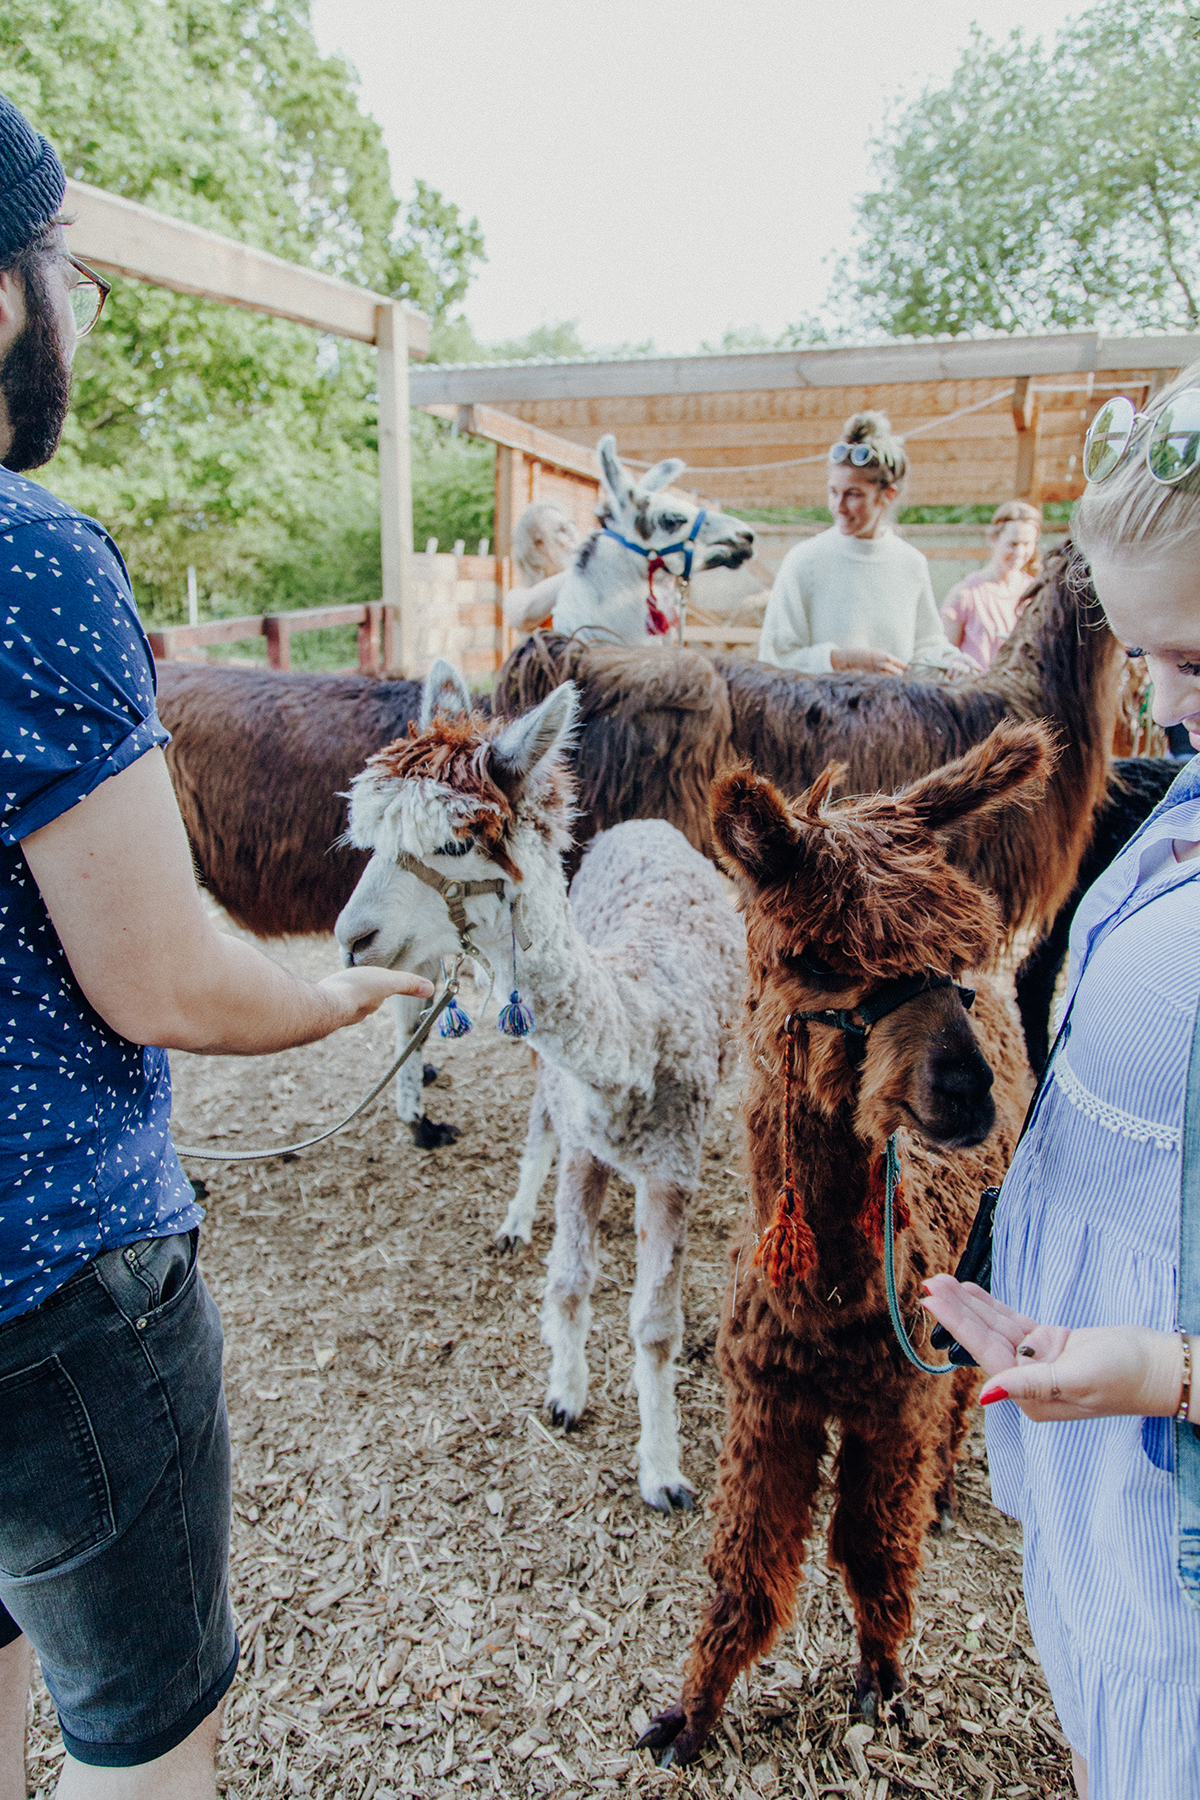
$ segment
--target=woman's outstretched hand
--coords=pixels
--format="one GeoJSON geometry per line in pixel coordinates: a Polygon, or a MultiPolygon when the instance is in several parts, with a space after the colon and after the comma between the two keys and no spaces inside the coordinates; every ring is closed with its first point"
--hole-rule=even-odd
{"type": "Polygon", "coordinates": [[[1181,1403],[1183,1356],[1179,1335],[1131,1325],[1072,1329],[1042,1325],[1010,1308],[973,1283],[962,1284],[949,1275],[937,1275],[925,1283],[924,1308],[969,1351],[989,1377],[980,1395],[981,1405],[1012,1398],[1033,1421],[1049,1421],[1115,1416],[1173,1416],[1181,1403]]]}

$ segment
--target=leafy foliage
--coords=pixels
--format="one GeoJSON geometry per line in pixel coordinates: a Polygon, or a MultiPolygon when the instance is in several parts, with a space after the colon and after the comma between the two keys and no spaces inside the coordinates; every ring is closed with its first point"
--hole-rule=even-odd
{"type": "MultiPolygon", "coordinates": [[[[359,111],[353,73],[341,59],[320,57],[309,27],[307,0],[8,0],[0,13],[0,85],[57,146],[69,174],[312,266],[414,302],[439,318],[460,301],[484,249],[477,224],[421,181],[402,218],[392,191],[379,127],[359,111]]],[[[321,338],[299,327],[128,282],[117,282],[100,328],[79,347],[74,408],[59,455],[39,479],[104,520],[126,553],[144,614],[160,621],[181,616],[187,563],[196,564],[202,596],[215,610],[230,612],[376,598],[380,584],[373,351],[321,338]]]]}
{"type": "Polygon", "coordinates": [[[880,186],[860,203],[859,267],[840,282],[840,300],[870,325],[892,335],[952,335],[965,332],[1074,328],[1195,329],[1200,323],[1200,23],[1183,0],[1102,0],[1061,31],[1052,51],[1016,31],[999,44],[977,31],[947,86],[928,90],[892,122],[877,149],[880,186]]]}

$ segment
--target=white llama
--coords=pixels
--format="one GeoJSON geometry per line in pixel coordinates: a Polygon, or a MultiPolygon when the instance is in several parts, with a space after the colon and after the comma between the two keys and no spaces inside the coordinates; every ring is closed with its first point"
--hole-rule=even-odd
{"type": "Polygon", "coordinates": [[[528,714],[507,725],[470,715],[468,693],[453,669],[439,662],[425,686],[429,728],[376,754],[352,785],[349,836],[373,857],[336,925],[347,961],[415,967],[460,954],[463,939],[432,876],[501,888],[463,901],[471,943],[534,1014],[529,1041],[539,1054],[540,1077],[521,1187],[535,1198],[558,1143],[556,1226],[543,1309],[543,1338],[553,1353],[546,1400],[555,1423],[572,1426],[585,1410],[588,1388],[586,1345],[597,1266],[597,1232],[609,1176],[615,1169],[634,1185],[637,1273],[630,1314],[640,1418],[639,1483],[644,1501],[664,1511],[692,1505],[692,1490],[680,1470],[673,1367],[682,1338],[681,1284],[688,1208],[698,1183],[703,1133],[740,1001],[744,959],[743,929],[713,867],[664,821],[625,822],[596,837],[567,895],[560,859],[570,837],[573,792],[561,758],[576,709],[575,689],[566,683],[528,714]]]}
{"type": "Polygon", "coordinates": [[[602,477],[601,505],[607,508],[607,522],[585,540],[567,571],[557,581],[552,612],[554,630],[602,641],[642,644],[663,638],[678,621],[677,584],[680,577],[714,567],[736,568],[753,555],[754,533],[744,522],[719,512],[706,511],[677,495],[661,493],[687,465],[676,457],[659,462],[635,483],[618,461],[615,438],[609,433],[597,445],[602,477]]]}

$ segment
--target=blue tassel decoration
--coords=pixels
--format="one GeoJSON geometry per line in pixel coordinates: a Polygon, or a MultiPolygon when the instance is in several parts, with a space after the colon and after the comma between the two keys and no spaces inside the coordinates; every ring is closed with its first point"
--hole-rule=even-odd
{"type": "Polygon", "coordinates": [[[467,1034],[472,1028],[472,1021],[455,997],[452,996],[439,1021],[439,1035],[445,1039],[459,1038],[467,1034]]]}
{"type": "Polygon", "coordinates": [[[514,988],[509,1003],[500,1010],[497,1021],[498,1029],[510,1038],[521,1039],[534,1029],[534,1018],[531,1008],[521,1000],[518,990],[514,988]]]}

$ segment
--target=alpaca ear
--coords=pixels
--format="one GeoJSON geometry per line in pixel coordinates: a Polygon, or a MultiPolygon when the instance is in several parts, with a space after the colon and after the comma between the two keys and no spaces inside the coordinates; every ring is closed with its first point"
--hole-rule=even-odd
{"type": "Polygon", "coordinates": [[[1057,758],[1051,737],[1045,726],[1006,721],[997,726],[986,739],[957,760],[921,778],[897,795],[897,803],[930,829],[938,832],[965,818],[992,809],[1005,802],[1018,806],[1029,806],[1038,795],[1057,758]]]}
{"type": "Polygon", "coordinates": [[[422,731],[428,728],[435,716],[451,718],[471,713],[471,698],[463,677],[444,658],[437,658],[433,664],[424,684],[419,717],[419,727],[422,731]]]}
{"type": "Polygon", "coordinates": [[[686,468],[686,463],[681,458],[668,458],[657,463],[641,476],[638,482],[639,489],[646,493],[656,492],[670,485],[686,468]]]}
{"type": "Polygon", "coordinates": [[[565,682],[553,691],[541,704],[508,725],[491,741],[491,761],[495,777],[507,788],[519,788],[540,764],[563,748],[573,728],[578,705],[577,690],[572,682],[565,682]]]}
{"type": "Polygon", "coordinates": [[[796,866],[799,831],[783,797],[772,783],[745,768],[717,778],[710,791],[711,814],[717,843],[734,870],[741,873],[759,887],[785,878],[796,866]]]}
{"type": "Polygon", "coordinates": [[[632,485],[620,463],[617,454],[615,437],[610,433],[601,438],[597,446],[597,452],[600,463],[602,479],[615,514],[619,516],[629,505],[633,492],[632,485]]]}

